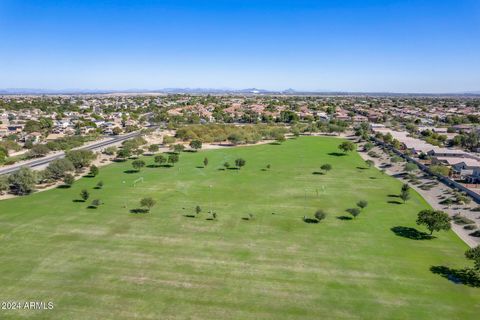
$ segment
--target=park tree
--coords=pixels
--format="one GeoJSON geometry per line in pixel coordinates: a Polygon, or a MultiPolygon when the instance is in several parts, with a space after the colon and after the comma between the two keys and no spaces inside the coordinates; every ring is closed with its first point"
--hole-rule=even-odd
{"type": "Polygon", "coordinates": [[[347,212],[353,216],[353,218],[356,218],[360,213],[360,209],[356,208],[349,208],[351,209],[347,209],[347,212]]]}
{"type": "Polygon", "coordinates": [[[129,158],[132,154],[131,149],[126,148],[122,148],[122,149],[117,150],[116,155],[116,157],[120,159],[124,159],[129,158]]]}
{"type": "Polygon", "coordinates": [[[361,209],[363,209],[367,207],[368,206],[368,202],[365,200],[361,200],[357,202],[357,206],[361,209]]]}
{"type": "Polygon", "coordinates": [[[195,209],[195,211],[197,215],[201,213],[202,210],[200,206],[198,204],[195,209]]]}
{"type": "Polygon", "coordinates": [[[369,159],[370,160],[367,160],[365,161],[366,165],[370,168],[374,166],[374,161],[373,161],[369,159]]]}
{"type": "Polygon", "coordinates": [[[474,268],[478,271],[480,272],[480,246],[476,246],[475,248],[471,248],[466,251],[465,253],[465,257],[468,259],[473,261],[474,263],[474,268]]]}
{"type": "Polygon", "coordinates": [[[91,208],[92,207],[96,208],[102,204],[101,200],[99,199],[94,199],[91,204],[91,208]]]}
{"type": "Polygon", "coordinates": [[[72,172],[76,169],[75,168],[73,164],[69,159],[64,158],[62,159],[58,159],[51,161],[45,170],[44,177],[48,179],[57,180],[64,178],[67,173],[72,172]]]}
{"type": "Polygon", "coordinates": [[[96,186],[96,189],[102,189],[104,185],[103,181],[99,181],[96,186]]]}
{"type": "Polygon", "coordinates": [[[103,150],[104,155],[105,154],[111,156],[115,155],[118,149],[114,146],[111,146],[106,148],[103,150]]]}
{"type": "Polygon", "coordinates": [[[38,145],[34,145],[29,151],[27,155],[30,158],[35,158],[42,157],[48,154],[51,150],[44,144],[36,144],[38,145]]]}
{"type": "Polygon", "coordinates": [[[419,225],[424,225],[429,230],[431,235],[435,231],[448,230],[451,228],[450,221],[451,220],[447,213],[437,210],[432,210],[429,209],[425,210],[419,211],[416,223],[419,225]]]}
{"type": "Polygon", "coordinates": [[[281,143],[285,141],[286,141],[285,135],[281,132],[277,132],[274,134],[274,138],[277,143],[281,143]]]}
{"type": "Polygon", "coordinates": [[[235,133],[230,134],[227,139],[232,145],[236,145],[244,141],[245,140],[243,136],[239,133],[233,132],[235,133]]]}
{"type": "Polygon", "coordinates": [[[229,162],[226,162],[222,165],[227,169],[229,169],[231,165],[230,164],[229,162]]]}
{"type": "Polygon", "coordinates": [[[71,174],[66,174],[64,177],[63,181],[66,186],[70,186],[74,184],[75,180],[74,176],[71,174]]]}
{"type": "Polygon", "coordinates": [[[0,147],[0,163],[1,165],[5,161],[8,156],[8,150],[7,150],[4,148],[0,147]]]}
{"type": "Polygon", "coordinates": [[[186,147],[182,144],[177,144],[173,145],[170,149],[172,149],[175,153],[179,154],[178,153],[182,152],[185,148],[186,147]]]}
{"type": "Polygon", "coordinates": [[[209,162],[208,158],[206,156],[203,161],[204,167],[207,167],[209,162]]]}
{"type": "Polygon", "coordinates": [[[36,174],[29,167],[23,167],[13,173],[9,176],[8,181],[11,186],[11,190],[15,193],[19,195],[23,195],[31,193],[34,189],[36,182],[36,174]]]}
{"type": "Polygon", "coordinates": [[[243,158],[239,158],[235,160],[235,164],[240,170],[241,168],[241,167],[245,166],[246,162],[243,158]]]}
{"type": "Polygon", "coordinates": [[[143,160],[139,159],[132,161],[132,166],[135,170],[140,171],[140,169],[144,167],[145,166],[145,162],[143,160]]]}
{"type": "Polygon", "coordinates": [[[197,150],[202,148],[202,141],[200,140],[192,140],[189,145],[192,149],[197,150]]]}
{"type": "Polygon", "coordinates": [[[148,151],[152,153],[158,152],[159,148],[158,144],[152,144],[148,147],[148,151]]]}
{"type": "Polygon", "coordinates": [[[156,202],[153,198],[149,197],[144,197],[146,198],[142,198],[140,202],[140,206],[143,207],[147,208],[147,212],[149,212],[152,207],[156,204],[156,202]]]}
{"type": "Polygon", "coordinates": [[[90,169],[89,175],[93,177],[96,177],[99,173],[99,168],[97,166],[93,165],[92,166],[91,164],[90,169]]]}
{"type": "Polygon", "coordinates": [[[85,202],[89,199],[90,195],[91,194],[87,191],[89,190],[84,189],[82,191],[81,189],[80,195],[81,199],[85,202]]]}
{"type": "Polygon", "coordinates": [[[8,181],[8,176],[3,175],[1,176],[0,177],[0,195],[2,195],[9,189],[10,185],[8,181]]]}
{"type": "Polygon", "coordinates": [[[332,166],[329,164],[323,164],[320,168],[322,171],[327,172],[331,170],[332,170],[332,166]]]}
{"type": "Polygon", "coordinates": [[[316,211],[314,215],[317,220],[320,221],[325,219],[327,215],[323,210],[320,209],[316,211]]]}
{"type": "Polygon", "coordinates": [[[96,157],[96,156],[92,151],[88,150],[73,150],[66,153],[66,158],[70,160],[73,164],[76,169],[81,169],[85,167],[88,167],[91,163],[96,157]]]}
{"type": "Polygon", "coordinates": [[[404,202],[404,205],[410,198],[410,194],[409,189],[402,189],[400,195],[399,194],[400,199],[404,202]]]}
{"type": "Polygon", "coordinates": [[[338,147],[339,149],[345,153],[350,152],[355,150],[355,144],[353,142],[349,141],[343,141],[338,147]]]}
{"type": "Polygon", "coordinates": [[[168,163],[172,165],[172,166],[179,161],[179,155],[177,154],[170,154],[168,157],[168,163]]]}
{"type": "Polygon", "coordinates": [[[156,155],[154,158],[154,162],[158,164],[160,166],[164,164],[167,160],[167,158],[163,155],[156,155]]]}
{"type": "Polygon", "coordinates": [[[122,129],[120,127],[116,127],[112,129],[112,131],[113,135],[120,135],[122,133],[122,129]]]}

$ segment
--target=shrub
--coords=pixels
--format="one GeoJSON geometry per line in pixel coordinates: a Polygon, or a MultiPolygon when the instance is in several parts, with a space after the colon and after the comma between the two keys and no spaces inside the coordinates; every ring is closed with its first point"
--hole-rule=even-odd
{"type": "Polygon", "coordinates": [[[367,153],[370,157],[375,158],[379,158],[379,155],[374,151],[370,151],[367,153]]]}
{"type": "Polygon", "coordinates": [[[73,175],[71,174],[66,174],[63,181],[64,181],[65,185],[69,186],[73,185],[73,184],[75,181],[75,179],[73,175]]]}
{"type": "Polygon", "coordinates": [[[364,209],[366,206],[367,208],[368,202],[364,200],[361,200],[357,202],[357,206],[361,209],[364,209]]]}
{"type": "Polygon", "coordinates": [[[141,207],[146,207],[148,212],[156,203],[156,202],[153,198],[149,197],[144,197],[146,198],[141,199],[140,204],[141,207]]]}
{"type": "Polygon", "coordinates": [[[457,224],[465,225],[470,224],[474,224],[475,222],[473,220],[469,219],[466,217],[459,215],[455,215],[453,218],[454,222],[457,224]]]}
{"type": "Polygon", "coordinates": [[[314,215],[317,220],[320,221],[326,218],[327,214],[322,210],[320,209],[316,211],[314,215]]]}

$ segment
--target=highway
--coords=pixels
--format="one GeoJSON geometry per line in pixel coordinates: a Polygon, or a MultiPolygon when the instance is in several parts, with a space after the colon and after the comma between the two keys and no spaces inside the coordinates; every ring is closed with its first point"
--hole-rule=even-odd
{"type": "MultiPolygon", "coordinates": [[[[16,164],[0,168],[0,175],[8,174],[13,172],[24,166],[27,167],[34,168],[40,166],[46,165],[52,161],[61,158],[65,157],[65,152],[62,151],[53,155],[43,157],[38,159],[34,159],[26,161],[16,164]]],[[[141,132],[138,131],[130,133],[124,135],[114,136],[109,140],[101,141],[88,145],[77,148],[74,150],[81,150],[79,149],[90,150],[94,150],[107,147],[109,146],[137,136],[141,135],[141,132]]]]}

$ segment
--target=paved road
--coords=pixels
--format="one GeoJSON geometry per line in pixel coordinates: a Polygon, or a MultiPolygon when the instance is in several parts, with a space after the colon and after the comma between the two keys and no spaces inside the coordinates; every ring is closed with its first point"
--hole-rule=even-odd
{"type": "MultiPolygon", "coordinates": [[[[62,152],[52,155],[40,158],[41,159],[35,159],[25,162],[6,167],[7,168],[0,168],[0,175],[11,173],[15,171],[24,166],[32,168],[48,164],[52,161],[64,157],[66,153],[62,152]]],[[[108,146],[140,135],[140,132],[133,132],[123,135],[119,136],[115,136],[108,140],[95,143],[85,146],[76,148],[77,151],[78,149],[93,150],[103,148],[108,146]]]]}

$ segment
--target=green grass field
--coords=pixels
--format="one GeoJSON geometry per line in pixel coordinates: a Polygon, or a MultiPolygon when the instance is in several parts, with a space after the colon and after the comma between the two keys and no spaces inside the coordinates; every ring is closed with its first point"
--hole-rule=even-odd
{"type": "MultiPolygon", "coordinates": [[[[45,311],[0,311],[0,319],[276,319],[477,319],[480,312],[480,289],[458,284],[430,271],[431,266],[462,268],[472,264],[463,257],[467,246],[452,232],[441,232],[432,240],[414,240],[400,236],[391,231],[392,227],[415,227],[416,213],[428,205],[416,192],[406,205],[388,202],[399,200],[388,195],[399,193],[401,182],[374,169],[367,169],[357,153],[342,156],[328,155],[337,151],[338,139],[307,137],[279,144],[184,153],[174,168],[145,168],[139,173],[123,173],[131,168],[130,161],[101,168],[97,178],[82,178],[70,189],[57,189],[0,202],[0,301],[54,301],[55,309],[45,311]],[[93,199],[101,199],[105,204],[96,209],[87,209],[88,203],[74,202],[83,188],[90,189],[93,199]],[[151,195],[158,203],[148,214],[131,214],[129,210],[138,208],[139,199],[151,195]],[[370,204],[356,220],[338,220],[362,198],[370,204]],[[321,224],[308,224],[301,221],[304,215],[312,217],[316,209],[324,209],[329,215],[321,224]],[[219,170],[226,161],[232,162],[242,156],[248,163],[240,170],[219,170]],[[311,174],[325,163],[331,163],[334,169],[325,175],[311,174]],[[204,210],[197,218],[189,218],[197,204],[204,210]],[[210,209],[218,213],[218,221],[208,220],[210,209]],[[206,155],[210,161],[207,168],[198,168],[206,155]],[[100,179],[106,184],[101,191],[93,188],[100,179]],[[140,177],[145,179],[134,188],[131,183],[140,177]],[[244,220],[251,212],[255,220],[244,220]],[[271,170],[261,170],[271,163],[271,170]]],[[[153,164],[153,157],[145,157],[147,164],[153,164]]]]}

